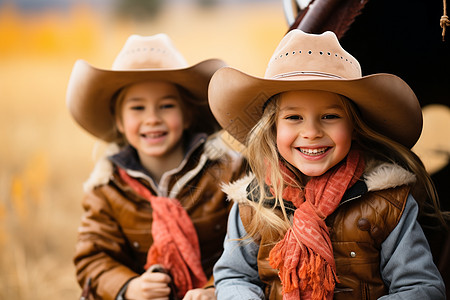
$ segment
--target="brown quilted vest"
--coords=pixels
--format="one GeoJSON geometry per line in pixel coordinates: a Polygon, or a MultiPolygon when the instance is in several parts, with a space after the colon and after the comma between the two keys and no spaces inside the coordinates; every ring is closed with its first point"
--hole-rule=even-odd
{"type": "MultiPolygon", "coordinates": [[[[365,299],[377,299],[388,292],[382,280],[380,272],[380,251],[382,243],[398,223],[405,206],[410,188],[405,186],[384,190],[366,193],[359,197],[343,201],[335,212],[327,218],[326,222],[330,233],[337,270],[337,274],[340,282],[336,285],[334,299],[365,299]]],[[[270,251],[277,241],[281,240],[282,236],[268,230],[260,231],[261,235],[257,240],[260,245],[258,256],[258,269],[260,278],[266,285],[265,291],[266,299],[282,299],[281,291],[282,287],[277,270],[270,267],[267,259],[270,251]]],[[[244,227],[248,226],[254,212],[251,206],[239,203],[240,214],[244,227]]]]}

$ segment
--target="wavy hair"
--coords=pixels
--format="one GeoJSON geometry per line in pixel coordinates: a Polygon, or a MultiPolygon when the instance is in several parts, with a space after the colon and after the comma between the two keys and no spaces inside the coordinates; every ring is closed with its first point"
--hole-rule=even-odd
{"type": "MultiPolygon", "coordinates": [[[[277,149],[276,140],[276,127],[278,116],[278,105],[280,93],[271,97],[267,102],[261,118],[249,133],[246,142],[247,147],[246,154],[248,161],[257,181],[251,194],[258,195],[258,200],[249,202],[256,211],[252,220],[247,229],[249,236],[257,237],[262,225],[282,235],[291,225],[282,197],[282,191],[287,183],[283,179],[282,171],[278,164],[284,164],[296,176],[291,181],[296,182],[297,187],[302,188],[307,183],[304,175],[282,158],[277,149]],[[273,196],[268,196],[266,192],[266,180],[272,183],[270,187],[273,196]],[[282,216],[275,211],[276,206],[281,209],[282,216]]],[[[445,219],[449,219],[449,213],[441,213],[437,192],[431,179],[419,157],[409,149],[401,144],[375,131],[366,124],[360,114],[357,106],[348,98],[341,96],[344,109],[354,128],[354,139],[352,147],[358,146],[362,151],[366,161],[382,161],[397,164],[416,175],[417,181],[413,190],[413,194],[420,207],[420,214],[436,219],[445,226],[445,219]]]]}

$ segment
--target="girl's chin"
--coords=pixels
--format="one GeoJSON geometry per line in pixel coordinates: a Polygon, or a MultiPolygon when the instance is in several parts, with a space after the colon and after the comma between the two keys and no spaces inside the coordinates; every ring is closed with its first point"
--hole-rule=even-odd
{"type": "Polygon", "coordinates": [[[323,175],[323,174],[327,172],[325,171],[321,172],[301,172],[306,176],[311,177],[315,177],[323,175]]]}
{"type": "Polygon", "coordinates": [[[330,168],[329,168],[326,166],[317,166],[315,167],[302,167],[298,168],[301,173],[309,177],[315,177],[320,176],[327,172],[330,168]]]}

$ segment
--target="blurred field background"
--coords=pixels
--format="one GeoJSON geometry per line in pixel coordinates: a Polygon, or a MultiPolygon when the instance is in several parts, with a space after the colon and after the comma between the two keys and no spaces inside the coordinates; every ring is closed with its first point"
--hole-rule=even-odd
{"type": "MultiPolygon", "coordinates": [[[[65,93],[68,79],[74,62],[81,57],[99,68],[108,68],[130,34],[151,35],[166,32],[191,65],[207,58],[222,58],[231,65],[254,75],[262,76],[268,60],[279,41],[288,29],[284,16],[281,0],[169,0],[93,0],[89,1],[71,0],[0,0],[0,300],[5,299],[77,299],[81,292],[76,282],[72,259],[81,212],[82,184],[89,174],[94,164],[93,150],[97,147],[96,141],[73,122],[65,106],[65,93]]],[[[425,164],[432,174],[447,165],[450,146],[449,129],[450,111],[447,106],[426,108],[423,142],[416,152],[426,159],[425,164]],[[436,148],[440,150],[441,157],[435,157],[436,148]]]]}
{"type": "Polygon", "coordinates": [[[157,5],[152,8],[143,8],[133,11],[132,5],[139,6],[139,1],[51,1],[18,0],[0,2],[0,299],[77,299],[80,294],[72,262],[77,229],[81,213],[82,183],[88,177],[94,162],[92,154],[97,142],[73,122],[65,106],[65,92],[68,79],[75,60],[81,58],[98,67],[108,68],[130,34],[151,35],[162,32],[168,33],[189,63],[193,64],[207,58],[222,58],[231,65],[256,75],[263,75],[266,63],[287,28],[281,1],[140,1],[157,5]]]}

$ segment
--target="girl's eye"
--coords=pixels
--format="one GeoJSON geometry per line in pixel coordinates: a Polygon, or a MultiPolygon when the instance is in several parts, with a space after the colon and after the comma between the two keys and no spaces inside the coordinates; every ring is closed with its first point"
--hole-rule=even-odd
{"type": "Polygon", "coordinates": [[[131,110],[135,110],[140,111],[145,109],[145,107],[141,105],[134,105],[136,106],[131,106],[130,108],[131,110]]]}
{"type": "Polygon", "coordinates": [[[324,116],[323,115],[323,119],[339,119],[340,117],[339,115],[333,114],[329,114],[324,116]]]}
{"type": "Polygon", "coordinates": [[[162,109],[167,109],[175,107],[175,104],[169,103],[171,104],[164,104],[159,107],[162,109]]]}
{"type": "Polygon", "coordinates": [[[297,115],[289,115],[291,116],[286,116],[285,119],[288,120],[300,120],[302,119],[301,116],[297,115]]]}

